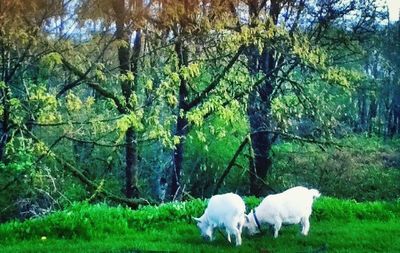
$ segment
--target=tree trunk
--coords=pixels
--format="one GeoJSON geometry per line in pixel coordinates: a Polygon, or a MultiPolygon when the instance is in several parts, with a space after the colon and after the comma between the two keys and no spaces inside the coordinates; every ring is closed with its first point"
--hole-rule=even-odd
{"type": "Polygon", "coordinates": [[[139,196],[139,192],[137,186],[137,159],[138,161],[137,149],[135,139],[136,141],[136,135],[134,130],[131,126],[127,129],[126,136],[126,144],[125,148],[126,156],[126,165],[125,172],[126,182],[126,186],[125,193],[127,198],[137,197],[139,196]]]}
{"type": "Polygon", "coordinates": [[[368,117],[368,131],[370,135],[373,134],[374,130],[374,125],[373,120],[376,118],[377,114],[378,105],[375,97],[372,97],[371,100],[369,108],[368,117]]]}
{"type": "Polygon", "coordinates": [[[185,118],[178,116],[176,131],[175,135],[179,137],[180,137],[180,143],[175,146],[174,155],[173,159],[174,163],[172,175],[171,190],[171,198],[175,198],[175,199],[179,198],[180,193],[183,189],[180,189],[181,178],[183,170],[183,165],[184,143],[184,138],[187,134],[184,128],[187,124],[187,122],[185,118]]]}
{"type": "Polygon", "coordinates": [[[366,93],[364,89],[362,89],[359,91],[358,98],[358,105],[359,119],[357,128],[357,132],[358,132],[362,133],[366,131],[367,119],[367,108],[366,93]]]}
{"type": "Polygon", "coordinates": [[[269,98],[271,94],[269,92],[263,96],[259,95],[272,86],[268,83],[265,83],[258,89],[251,92],[248,103],[248,108],[247,112],[250,123],[251,137],[251,141],[254,157],[253,165],[250,172],[250,194],[257,196],[261,196],[265,193],[264,180],[272,165],[270,153],[273,137],[269,132],[264,130],[272,129],[271,104],[269,98]]]}
{"type": "MultiPolygon", "coordinates": [[[[263,196],[266,192],[267,188],[264,181],[268,172],[272,165],[272,160],[270,154],[274,136],[271,132],[273,125],[271,106],[273,87],[273,80],[269,79],[251,91],[248,102],[247,113],[250,124],[251,142],[254,155],[253,166],[250,166],[250,194],[258,196],[263,196]]],[[[248,68],[250,73],[255,76],[259,71],[267,75],[275,66],[274,52],[271,50],[267,50],[265,46],[261,55],[256,46],[252,45],[247,48],[248,68]]],[[[274,23],[277,25],[280,9],[278,1],[271,0],[270,15],[274,23]]],[[[249,16],[255,18],[258,14],[259,2],[253,0],[249,6],[249,16]]]]}
{"type": "Polygon", "coordinates": [[[395,131],[395,117],[393,107],[392,105],[391,108],[388,114],[387,130],[387,134],[391,139],[394,135],[395,131]]]}
{"type": "MultiPolygon", "coordinates": [[[[124,0],[117,0],[113,2],[113,8],[116,15],[116,39],[119,40],[124,41],[126,45],[123,45],[118,48],[118,54],[120,73],[124,75],[128,74],[131,70],[131,65],[130,58],[131,54],[130,45],[130,36],[126,27],[127,12],[125,2],[124,0]]],[[[135,130],[130,126],[125,133],[126,144],[125,147],[125,158],[126,162],[125,169],[125,194],[127,198],[138,197],[139,194],[137,186],[137,156],[136,137],[135,130]]],[[[121,81],[121,88],[126,104],[126,113],[131,113],[134,109],[129,101],[135,88],[133,82],[130,80],[121,81]]],[[[140,45],[135,44],[135,51],[132,55],[134,56],[137,63],[137,56],[135,56],[137,50],[140,50],[140,45]]],[[[137,73],[137,64],[136,65],[132,66],[137,73]]],[[[135,35],[140,37],[140,33],[135,35]]]]}
{"type": "MultiPolygon", "coordinates": [[[[180,138],[180,142],[175,146],[173,157],[173,162],[174,162],[172,171],[171,188],[170,198],[179,198],[180,193],[182,190],[180,187],[182,173],[183,171],[183,163],[184,145],[185,137],[187,133],[186,127],[187,125],[187,121],[185,117],[185,113],[187,112],[187,105],[186,100],[188,93],[186,80],[181,76],[180,79],[179,95],[177,113],[177,122],[175,134],[177,136],[180,138]]],[[[183,44],[183,42],[178,40],[175,44],[175,50],[178,56],[179,67],[188,66],[188,54],[186,49],[183,44]]]]}

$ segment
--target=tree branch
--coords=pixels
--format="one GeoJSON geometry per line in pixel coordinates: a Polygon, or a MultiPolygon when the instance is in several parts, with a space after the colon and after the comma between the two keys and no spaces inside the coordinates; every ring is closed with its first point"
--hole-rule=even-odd
{"type": "Polygon", "coordinates": [[[218,194],[220,188],[225,178],[229,173],[231,169],[235,164],[236,160],[246,145],[249,141],[250,136],[246,136],[245,138],[239,146],[234,155],[230,161],[228,165],[223,172],[221,176],[216,184],[213,194],[215,195],[218,194]]]}
{"type": "Polygon", "coordinates": [[[44,127],[52,127],[56,126],[71,125],[69,124],[76,125],[80,125],[91,124],[99,122],[108,122],[117,120],[123,117],[124,116],[120,115],[112,118],[96,120],[82,121],[61,122],[51,123],[39,123],[35,121],[29,121],[25,124],[30,125],[44,127]]]}
{"type": "Polygon", "coordinates": [[[225,67],[220,74],[218,74],[216,78],[199,94],[192,101],[187,104],[187,110],[189,110],[194,107],[198,105],[208,94],[211,91],[216,88],[216,87],[233,66],[245,48],[246,47],[242,45],[238,50],[236,53],[225,67]]]}
{"type": "Polygon", "coordinates": [[[100,94],[105,97],[111,99],[116,104],[117,108],[118,111],[122,114],[126,114],[128,111],[125,105],[114,93],[109,91],[105,89],[97,83],[90,82],[86,84],[95,90],[100,94]]]}
{"type": "MultiPolygon", "coordinates": [[[[87,85],[95,90],[103,96],[112,100],[113,100],[116,105],[119,112],[123,114],[127,112],[126,108],[124,105],[117,96],[113,93],[105,89],[98,84],[90,81],[87,77],[85,74],[64,58],[62,58],[62,61],[65,67],[71,71],[77,76],[81,79],[81,81],[85,80],[89,81],[87,85]]],[[[57,98],[58,97],[63,93],[60,93],[61,91],[57,94],[57,98]]]]}
{"type": "Polygon", "coordinates": [[[122,147],[127,145],[127,143],[116,144],[112,144],[100,143],[96,141],[89,140],[85,140],[79,139],[69,136],[65,136],[66,139],[77,142],[87,144],[92,144],[97,146],[108,147],[122,147]]]}
{"type": "MultiPolygon", "coordinates": [[[[78,76],[78,79],[66,85],[57,93],[56,97],[58,98],[62,95],[67,91],[79,85],[83,80],[87,80],[88,79],[88,75],[92,70],[94,65],[92,64],[84,73],[82,72],[78,69],[68,62],[66,60],[63,56],[62,61],[65,66],[76,75],[78,76]]],[[[104,47],[101,52],[96,58],[94,62],[98,62],[105,52],[109,46],[113,41],[114,40],[110,40],[104,47]]]]}

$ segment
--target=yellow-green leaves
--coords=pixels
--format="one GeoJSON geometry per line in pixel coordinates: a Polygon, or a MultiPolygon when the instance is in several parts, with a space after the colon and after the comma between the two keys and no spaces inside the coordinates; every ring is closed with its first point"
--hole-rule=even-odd
{"type": "Polygon", "coordinates": [[[348,88],[353,84],[357,83],[363,79],[365,75],[356,70],[346,69],[342,67],[329,67],[322,75],[322,79],[327,82],[331,84],[334,84],[339,85],[348,88]]]}
{"type": "Polygon", "coordinates": [[[299,119],[301,116],[303,108],[299,105],[299,103],[298,99],[296,95],[287,95],[277,98],[273,99],[271,105],[272,112],[275,119],[280,129],[286,130],[291,124],[291,119],[299,119]]]}
{"type": "Polygon", "coordinates": [[[303,62],[301,63],[303,63],[311,67],[318,69],[324,69],[326,66],[327,56],[323,49],[320,47],[311,45],[309,40],[303,36],[297,35],[293,37],[292,53],[296,56],[303,62]]]}
{"type": "Polygon", "coordinates": [[[181,71],[181,74],[184,80],[188,80],[192,78],[194,78],[200,75],[200,68],[199,64],[195,63],[191,63],[187,66],[183,66],[180,71],[181,71]]]}
{"type": "Polygon", "coordinates": [[[56,122],[60,120],[61,116],[58,111],[58,103],[55,95],[50,94],[44,86],[40,85],[36,86],[32,86],[30,91],[29,102],[34,109],[35,114],[39,123],[52,123],[56,122]]]}
{"type": "Polygon", "coordinates": [[[225,36],[225,40],[223,46],[226,51],[236,51],[239,46],[244,45],[248,46],[253,44],[261,53],[265,48],[265,46],[270,47],[277,47],[279,43],[286,43],[289,39],[288,32],[282,27],[276,26],[271,22],[266,22],[256,21],[251,26],[247,25],[241,26],[241,30],[238,32],[230,32],[225,36]]]}
{"type": "Polygon", "coordinates": [[[145,89],[148,91],[152,91],[153,89],[153,81],[151,79],[147,79],[145,83],[145,89]]]}
{"type": "Polygon", "coordinates": [[[203,123],[203,114],[201,110],[193,110],[187,114],[187,117],[188,123],[192,124],[196,126],[201,126],[203,123]]]}
{"type": "Polygon", "coordinates": [[[81,110],[82,106],[82,102],[79,97],[75,95],[71,92],[69,92],[66,97],[66,103],[67,109],[71,112],[77,112],[81,110]]]}
{"type": "MultiPolygon", "coordinates": [[[[174,72],[170,72],[169,75],[170,77],[173,82],[173,83],[178,84],[180,81],[180,77],[178,73],[174,72]]],[[[189,74],[185,74],[187,78],[189,78],[189,74]]],[[[183,70],[182,72],[184,72],[183,70]]]]}
{"type": "Polygon", "coordinates": [[[142,119],[143,115],[143,111],[136,111],[138,112],[134,112],[125,115],[116,121],[116,126],[118,130],[119,134],[119,140],[121,140],[128,129],[128,128],[132,128],[136,131],[140,130],[143,128],[142,119]]]}
{"type": "Polygon", "coordinates": [[[100,63],[99,62],[96,66],[95,73],[96,79],[103,82],[107,80],[107,77],[105,73],[104,72],[105,67],[104,64],[100,63]]]}
{"type": "Polygon", "coordinates": [[[52,157],[53,157],[56,155],[52,152],[51,152],[45,143],[41,141],[37,142],[36,141],[33,145],[33,149],[34,153],[38,156],[44,155],[52,157]]]}
{"type": "Polygon", "coordinates": [[[171,106],[171,107],[175,107],[178,103],[178,100],[176,96],[172,94],[166,94],[167,104],[171,106]]]}
{"type": "Polygon", "coordinates": [[[138,104],[138,98],[136,94],[135,93],[133,94],[129,97],[129,104],[133,107],[131,108],[135,108],[138,104]]]}
{"type": "Polygon", "coordinates": [[[12,98],[9,100],[9,104],[10,108],[9,108],[11,116],[11,121],[12,119],[13,123],[19,126],[20,126],[24,123],[24,119],[25,115],[24,110],[22,110],[22,102],[17,98],[12,98]]]}
{"type": "Polygon", "coordinates": [[[52,52],[45,55],[41,58],[41,63],[46,67],[50,69],[51,69],[58,65],[62,64],[62,57],[59,53],[55,52],[52,52]]]}
{"type": "Polygon", "coordinates": [[[119,77],[120,81],[125,82],[125,81],[132,82],[134,81],[134,76],[132,72],[130,71],[129,71],[125,74],[120,74],[119,77]]]}

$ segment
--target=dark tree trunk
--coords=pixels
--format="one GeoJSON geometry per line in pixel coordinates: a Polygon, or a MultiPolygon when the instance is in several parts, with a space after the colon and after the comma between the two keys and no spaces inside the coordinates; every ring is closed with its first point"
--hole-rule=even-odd
{"type": "Polygon", "coordinates": [[[269,83],[265,83],[258,89],[252,91],[249,98],[248,107],[247,111],[250,124],[251,134],[251,140],[254,157],[253,165],[250,172],[250,194],[258,196],[263,195],[266,189],[264,186],[264,180],[272,165],[270,153],[273,137],[268,131],[272,128],[271,105],[269,98],[271,94],[268,90],[272,87],[269,83]],[[265,92],[265,97],[259,94],[265,92]]]}
{"type": "MultiPolygon", "coordinates": [[[[128,29],[126,27],[127,17],[127,13],[124,0],[118,0],[113,2],[113,6],[116,17],[116,39],[124,41],[129,46],[120,46],[118,49],[118,54],[120,73],[125,75],[126,74],[133,70],[137,73],[137,65],[138,53],[140,50],[140,32],[135,36],[139,37],[138,43],[135,39],[134,51],[131,56],[135,58],[131,60],[136,61],[131,70],[131,62],[130,37],[128,33],[128,29]]],[[[137,186],[137,156],[136,137],[135,130],[131,127],[129,127],[126,132],[125,158],[126,162],[125,171],[125,194],[127,198],[138,197],[139,194],[137,186]]],[[[121,88],[126,104],[126,113],[133,111],[130,101],[132,95],[135,88],[134,83],[130,80],[121,81],[121,88]]]]}
{"type": "Polygon", "coordinates": [[[179,116],[177,122],[176,131],[175,135],[183,138],[180,138],[180,143],[175,146],[174,155],[174,164],[172,173],[171,192],[171,197],[174,198],[179,198],[180,193],[183,189],[180,189],[181,184],[181,178],[183,170],[183,165],[184,143],[184,138],[187,134],[184,128],[187,124],[187,123],[186,119],[179,116]]]}
{"type": "Polygon", "coordinates": [[[126,136],[126,145],[125,149],[126,155],[126,167],[125,171],[126,183],[126,188],[125,193],[127,198],[137,197],[139,196],[139,192],[137,186],[137,159],[138,159],[136,143],[135,141],[136,139],[136,135],[134,129],[131,127],[127,129],[126,136]]]}
{"type": "MultiPolygon", "coordinates": [[[[177,115],[178,116],[175,134],[177,136],[180,138],[180,142],[175,147],[173,158],[173,162],[174,162],[172,170],[171,186],[170,189],[171,190],[170,197],[173,198],[179,198],[182,191],[180,183],[183,170],[184,141],[187,133],[186,127],[187,125],[187,121],[184,114],[187,112],[187,104],[186,100],[188,95],[187,84],[185,79],[181,76],[180,81],[177,115]],[[180,113],[182,110],[184,113],[180,113]]],[[[184,46],[182,41],[177,41],[175,44],[175,50],[178,56],[179,67],[188,66],[188,54],[186,49],[184,46]]]]}
{"type": "MultiPolygon", "coordinates": [[[[254,156],[250,170],[250,194],[258,196],[264,195],[268,188],[265,184],[265,178],[272,165],[272,161],[270,153],[274,137],[271,132],[273,125],[271,106],[271,97],[273,90],[273,80],[269,79],[251,91],[248,102],[248,107],[247,112],[250,124],[251,142],[254,156]]],[[[250,73],[254,75],[260,72],[268,75],[275,66],[274,51],[265,49],[260,53],[255,45],[247,47],[248,68],[250,73]]],[[[277,24],[277,20],[279,15],[280,9],[278,1],[271,1],[270,12],[274,24],[277,24]]],[[[249,7],[249,12],[251,17],[257,16],[259,5],[258,1],[252,1],[249,7]]]]}
{"type": "Polygon", "coordinates": [[[369,108],[368,117],[368,131],[370,135],[374,132],[374,125],[373,120],[376,118],[377,114],[378,105],[375,97],[372,97],[371,100],[369,108]]]}
{"type": "Polygon", "coordinates": [[[365,90],[363,89],[359,91],[358,98],[358,107],[359,119],[357,128],[357,132],[359,132],[361,133],[366,131],[367,119],[367,104],[365,90]]]}
{"type": "Polygon", "coordinates": [[[394,136],[395,132],[395,116],[394,111],[392,106],[388,114],[387,130],[387,134],[391,139],[394,136]]]}

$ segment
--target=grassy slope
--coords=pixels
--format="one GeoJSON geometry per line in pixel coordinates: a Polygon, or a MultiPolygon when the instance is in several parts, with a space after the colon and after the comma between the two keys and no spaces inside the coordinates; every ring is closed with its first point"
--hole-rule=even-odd
{"type": "MultiPolygon", "coordinates": [[[[201,203],[193,202],[185,207],[181,206],[174,212],[171,204],[154,210],[148,208],[141,212],[127,212],[121,209],[114,209],[102,206],[98,207],[85,207],[76,208],[74,214],[68,211],[66,216],[57,214],[42,220],[35,220],[14,225],[4,224],[0,226],[0,252],[134,252],[134,250],[158,250],[184,252],[400,252],[400,202],[393,203],[381,202],[359,203],[328,198],[323,198],[315,203],[313,216],[309,237],[302,236],[298,225],[287,226],[282,229],[278,238],[274,240],[269,232],[252,237],[245,236],[241,248],[228,243],[218,231],[215,242],[206,242],[202,240],[196,227],[184,214],[194,215],[202,211],[199,207],[201,203]],[[109,216],[113,214],[116,216],[97,227],[93,225],[85,228],[95,230],[87,234],[87,239],[83,239],[80,235],[82,227],[77,227],[72,221],[78,223],[82,220],[100,220],[103,214],[109,216]],[[68,226],[73,227],[74,236],[69,239],[62,239],[56,234],[58,223],[66,223],[64,230],[68,226]],[[120,226],[124,227],[120,221],[126,219],[130,225],[126,231],[119,233],[119,230],[112,230],[112,220],[116,221],[114,227],[120,226]],[[45,235],[50,238],[46,240],[40,239],[44,234],[40,231],[50,231],[45,235]],[[36,231],[33,233],[24,233],[28,227],[36,231]],[[141,220],[133,220],[139,216],[141,220]],[[156,221],[163,218],[164,222],[156,221]]],[[[255,205],[253,198],[253,203],[247,202],[248,206],[255,205]]]]}

